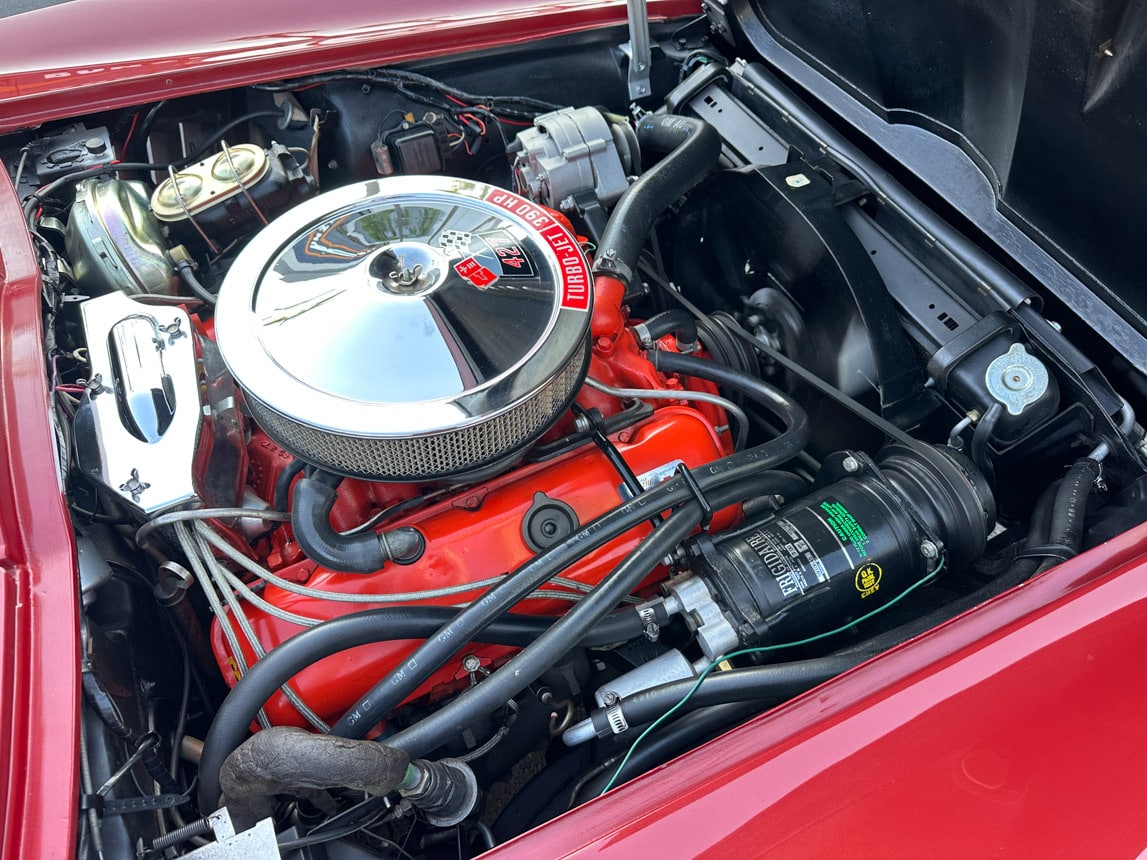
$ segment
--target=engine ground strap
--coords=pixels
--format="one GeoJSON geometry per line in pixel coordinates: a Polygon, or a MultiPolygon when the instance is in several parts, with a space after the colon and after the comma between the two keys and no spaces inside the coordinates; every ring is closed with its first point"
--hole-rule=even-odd
{"type": "Polygon", "coordinates": [[[107,799],[95,794],[80,796],[80,811],[85,812],[94,808],[102,817],[115,816],[174,808],[190,803],[190,798],[184,794],[163,794],[117,799],[107,799]]]}

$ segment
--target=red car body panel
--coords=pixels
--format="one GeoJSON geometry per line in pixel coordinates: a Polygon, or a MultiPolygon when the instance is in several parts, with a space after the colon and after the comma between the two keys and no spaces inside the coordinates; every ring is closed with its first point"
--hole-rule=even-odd
{"type": "Polygon", "coordinates": [[[491,857],[639,856],[658,851],[673,857],[1029,857],[1127,857],[1140,855],[1147,843],[1147,737],[1142,730],[1147,688],[1135,679],[1147,647],[1147,524],[1139,527],[640,778],[499,848],[491,857]]]}
{"type": "MultiPolygon", "coordinates": [[[[1147,843],[1147,738],[1141,730],[1147,691],[1133,679],[1147,647],[1147,524],[991,602],[496,850],[497,857],[665,854],[669,856],[960,855],[1107,856],[1139,853],[1147,843]]],[[[624,2],[473,2],[425,0],[413,12],[364,2],[303,5],[290,11],[263,3],[200,2],[180,17],[143,0],[79,0],[0,21],[0,132],[97,110],[342,67],[398,62],[564,35],[624,22],[624,2]]],[[[37,267],[14,192],[6,177],[0,179],[0,507],[0,696],[14,705],[0,735],[6,753],[0,775],[3,857],[66,857],[74,852],[78,774],[79,665],[74,547],[56,473],[43,352],[37,267]]],[[[657,18],[697,13],[696,2],[650,2],[657,18]]]]}
{"type": "Polygon", "coordinates": [[[0,172],[0,361],[0,701],[6,703],[7,718],[0,720],[0,807],[4,815],[0,833],[0,857],[62,858],[74,852],[78,773],[79,672],[78,589],[71,529],[59,482],[51,424],[43,344],[39,272],[18,201],[7,175],[0,172]]]}
{"type": "MultiPolygon", "coordinates": [[[[204,0],[180,9],[161,8],[147,0],[77,0],[21,15],[0,22],[0,132],[35,125],[46,120],[201,92],[335,69],[397,63],[454,53],[476,51],[625,23],[627,11],[623,0],[560,2],[549,0],[426,0],[411,4],[352,2],[281,4],[204,0]],[[61,34],[60,38],[45,39],[46,31],[61,34]]],[[[648,3],[651,19],[699,14],[697,0],[652,0],[648,3]]]]}

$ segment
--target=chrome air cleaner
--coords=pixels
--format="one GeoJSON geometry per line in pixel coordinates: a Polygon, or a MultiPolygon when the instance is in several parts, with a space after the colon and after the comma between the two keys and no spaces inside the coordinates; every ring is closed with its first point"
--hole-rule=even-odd
{"type": "Polygon", "coordinates": [[[372,180],[327,192],[290,210],[256,235],[238,257],[220,291],[215,317],[218,344],[256,419],[270,436],[304,460],[343,474],[387,481],[419,481],[461,475],[512,457],[548,429],[580,387],[586,371],[591,300],[589,268],[577,241],[548,210],[502,189],[458,179],[416,176],[372,180]]]}

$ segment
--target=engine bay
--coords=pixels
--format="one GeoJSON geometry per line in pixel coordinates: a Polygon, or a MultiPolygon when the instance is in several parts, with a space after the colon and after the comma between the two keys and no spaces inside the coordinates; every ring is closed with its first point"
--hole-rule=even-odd
{"type": "Polygon", "coordinates": [[[73,516],[82,602],[83,698],[79,857],[470,857],[492,849],[1080,553],[1144,519],[1144,431],[1135,418],[1143,380],[1068,307],[992,257],[929,191],[910,186],[789,91],[765,66],[738,58],[701,28],[673,21],[652,27],[654,66],[639,85],[614,33],[414,66],[338,71],[117,109],[0,138],[0,153],[21,201],[43,276],[45,347],[62,484],[73,516]]]}

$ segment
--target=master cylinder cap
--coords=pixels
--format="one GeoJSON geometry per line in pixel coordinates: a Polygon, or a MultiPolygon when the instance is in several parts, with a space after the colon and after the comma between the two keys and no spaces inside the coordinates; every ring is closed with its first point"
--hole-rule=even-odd
{"type": "Polygon", "coordinates": [[[239,255],[220,291],[215,317],[218,344],[256,419],[276,441],[308,462],[342,474],[391,481],[426,480],[461,475],[512,457],[544,432],[563,411],[583,381],[588,358],[588,326],[591,304],[589,267],[577,241],[550,211],[507,191],[479,183],[443,177],[404,176],[368,181],[334,190],[299,205],[264,228],[239,255]]]}

